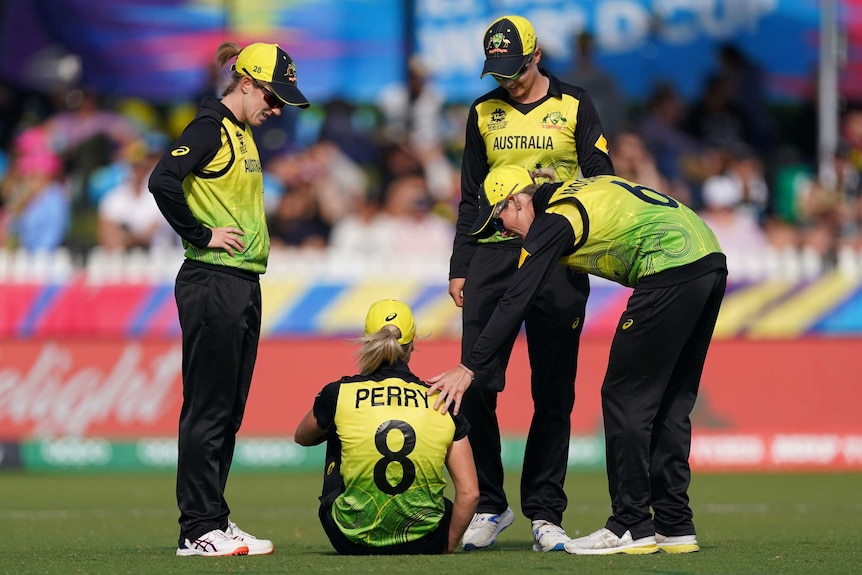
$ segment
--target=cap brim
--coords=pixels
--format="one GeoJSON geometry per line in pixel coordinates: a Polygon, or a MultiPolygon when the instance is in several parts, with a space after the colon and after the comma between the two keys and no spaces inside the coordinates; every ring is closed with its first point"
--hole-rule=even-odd
{"type": "Polygon", "coordinates": [[[270,86],[272,90],[285,104],[302,108],[308,108],[310,103],[295,85],[276,82],[270,82],[270,86]]]}
{"type": "Polygon", "coordinates": [[[487,58],[485,61],[482,73],[480,79],[489,74],[505,78],[510,78],[516,75],[520,70],[525,62],[530,56],[529,54],[525,56],[502,56],[487,58]]]}
{"type": "Polygon", "coordinates": [[[493,217],[493,213],[496,206],[486,206],[480,210],[479,214],[469,232],[469,235],[474,236],[479,235],[487,229],[493,217]]]}

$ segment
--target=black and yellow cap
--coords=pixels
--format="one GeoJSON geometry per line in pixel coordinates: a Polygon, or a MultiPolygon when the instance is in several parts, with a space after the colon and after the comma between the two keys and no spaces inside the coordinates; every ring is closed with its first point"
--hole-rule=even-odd
{"type": "Polygon", "coordinates": [[[297,87],[297,71],[295,62],[278,44],[256,43],[243,48],[237,58],[234,69],[239,72],[268,83],[274,93],[286,104],[303,108],[308,108],[310,104],[297,87]]]}
{"type": "Polygon", "coordinates": [[[401,331],[401,337],[397,340],[400,344],[404,345],[413,341],[415,334],[415,326],[413,314],[409,306],[401,301],[390,299],[386,299],[375,302],[368,311],[365,324],[365,335],[369,337],[380,332],[385,325],[393,325],[401,331]]]}
{"type": "Polygon", "coordinates": [[[518,16],[511,15],[501,17],[492,23],[485,32],[484,41],[485,61],[483,71],[480,77],[490,74],[506,78],[515,76],[531,56],[536,48],[536,36],[532,24],[525,18],[518,16]]]}
{"type": "Polygon", "coordinates": [[[503,202],[507,201],[509,197],[534,183],[529,171],[519,165],[505,165],[491,170],[486,177],[482,185],[479,195],[480,212],[468,235],[477,235],[483,232],[491,221],[496,208],[503,202]]]}

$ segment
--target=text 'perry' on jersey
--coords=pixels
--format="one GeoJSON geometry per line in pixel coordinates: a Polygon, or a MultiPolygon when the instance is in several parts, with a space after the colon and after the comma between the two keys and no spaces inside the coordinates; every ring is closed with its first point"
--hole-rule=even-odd
{"type": "Polygon", "coordinates": [[[356,392],[355,408],[359,408],[363,402],[370,402],[370,407],[379,407],[395,405],[401,407],[414,407],[427,409],[429,405],[428,399],[426,395],[423,391],[414,389],[403,388],[399,386],[378,386],[380,387],[364,388],[358,389],[356,392]]]}

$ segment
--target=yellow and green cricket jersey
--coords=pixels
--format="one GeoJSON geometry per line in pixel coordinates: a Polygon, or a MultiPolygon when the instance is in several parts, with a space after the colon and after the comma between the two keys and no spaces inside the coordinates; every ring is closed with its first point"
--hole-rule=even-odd
{"type": "Polygon", "coordinates": [[[332,517],[346,537],[356,543],[369,547],[384,547],[418,540],[436,529],[445,512],[443,493],[446,483],[443,472],[447,453],[452,442],[466,437],[469,426],[461,416],[443,415],[433,409],[434,397],[426,397],[428,386],[411,373],[405,363],[382,367],[372,374],[347,377],[326,386],[315,400],[314,414],[320,427],[329,430],[326,473],[340,473],[344,488],[332,504],[332,517]]]}

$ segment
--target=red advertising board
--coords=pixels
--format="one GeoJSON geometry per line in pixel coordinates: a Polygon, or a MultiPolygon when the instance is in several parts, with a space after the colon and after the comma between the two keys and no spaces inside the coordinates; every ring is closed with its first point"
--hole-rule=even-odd
{"type": "MultiPolygon", "coordinates": [[[[712,344],[697,406],[692,416],[695,432],[692,465],[726,467],[803,466],[862,467],[862,390],[858,359],[862,354],[861,339],[807,339],[774,341],[717,341],[712,344]]],[[[175,436],[181,397],[181,354],[178,340],[87,340],[9,341],[0,342],[0,440],[75,435],[122,439],[149,436],[175,436]]],[[[355,371],[353,355],[357,347],[346,340],[263,340],[242,432],[242,436],[291,436],[299,420],[311,406],[315,394],[326,383],[355,371]]],[[[582,341],[572,433],[579,436],[601,434],[600,388],[610,341],[590,339],[582,341]]],[[[529,372],[524,342],[519,340],[510,365],[507,388],[499,397],[499,418],[504,434],[525,436],[530,420],[529,372]]],[[[459,341],[419,341],[411,366],[421,377],[429,377],[455,365],[459,356],[459,341]]]]}

